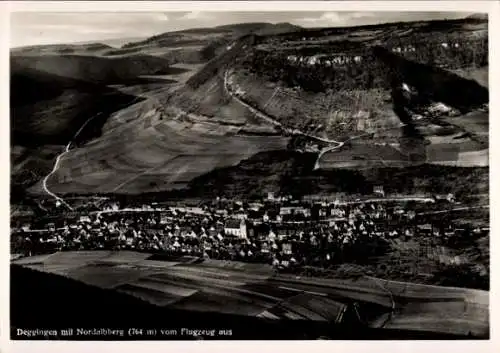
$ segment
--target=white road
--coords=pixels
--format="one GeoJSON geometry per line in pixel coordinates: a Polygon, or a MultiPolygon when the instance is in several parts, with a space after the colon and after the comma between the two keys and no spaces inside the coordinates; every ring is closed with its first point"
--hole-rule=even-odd
{"type": "Polygon", "coordinates": [[[87,119],[84,123],[75,134],[70,142],[69,141],[64,150],[61,154],[57,156],[55,163],[52,170],[43,180],[42,185],[45,192],[52,197],[68,208],[68,209],[73,210],[73,209],[65,200],[54,193],[48,188],[48,181],[51,176],[56,173],[60,166],[62,157],[70,151],[73,141],[78,137],[81,132],[90,121],[102,114],[100,111],[99,113],[87,119]]]}
{"type": "MultiPolygon", "coordinates": [[[[99,112],[85,121],[65,147],[65,150],[61,154],[57,156],[54,166],[51,172],[44,178],[42,183],[43,189],[46,193],[64,205],[71,210],[73,209],[65,200],[51,191],[48,186],[48,179],[55,173],[56,173],[60,166],[61,160],[64,155],[70,151],[73,142],[79,135],[88,124],[91,121],[102,114],[102,112],[99,112]]],[[[135,104],[138,100],[148,98],[152,98],[147,96],[138,95],[130,102],[125,104],[117,109],[117,111],[122,108],[135,104]]],[[[159,89],[150,92],[154,92],[159,91],[159,89]]]]}
{"type": "Polygon", "coordinates": [[[334,151],[341,148],[344,144],[344,142],[337,142],[337,145],[327,147],[322,149],[318,155],[314,166],[314,170],[316,170],[320,168],[320,161],[322,157],[324,154],[329,152],[334,151]]]}
{"type": "Polygon", "coordinates": [[[417,213],[417,215],[424,215],[441,214],[454,212],[461,211],[476,209],[489,209],[489,205],[478,205],[480,206],[460,207],[450,209],[442,210],[417,213]]]}
{"type": "MultiPolygon", "coordinates": [[[[279,126],[284,131],[289,134],[305,136],[319,141],[325,143],[329,144],[333,144],[333,146],[328,146],[322,149],[319,154],[315,164],[314,169],[319,169],[319,161],[324,154],[331,151],[341,148],[345,144],[342,142],[317,136],[301,131],[297,129],[292,129],[284,127],[280,122],[272,118],[263,112],[253,107],[249,104],[240,99],[238,96],[233,93],[229,87],[228,80],[228,71],[226,71],[223,78],[224,82],[224,88],[227,93],[240,104],[244,106],[248,109],[258,117],[275,126],[279,126]]],[[[276,93],[276,89],[272,96],[266,104],[266,106],[276,93]]]]}

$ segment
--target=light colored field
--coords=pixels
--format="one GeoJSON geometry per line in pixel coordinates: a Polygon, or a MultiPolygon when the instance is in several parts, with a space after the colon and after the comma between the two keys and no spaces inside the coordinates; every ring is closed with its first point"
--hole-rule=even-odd
{"type": "Polygon", "coordinates": [[[360,144],[355,144],[351,147],[345,147],[338,151],[332,151],[324,154],[320,162],[321,169],[340,168],[357,168],[380,167],[401,167],[409,164],[409,160],[407,156],[399,151],[391,145],[381,145],[370,143],[358,143],[360,144]]]}
{"type": "MultiPolygon", "coordinates": [[[[413,142],[400,140],[393,143],[376,143],[375,140],[394,140],[398,133],[397,129],[379,129],[380,133],[376,133],[373,139],[362,137],[354,140],[351,146],[347,145],[341,149],[325,153],[320,159],[320,167],[324,169],[337,168],[354,168],[359,169],[375,167],[401,167],[421,163],[426,163],[455,166],[488,166],[488,149],[481,143],[469,137],[461,137],[465,134],[461,132],[446,136],[431,135],[434,131],[431,126],[425,138],[426,142],[417,140],[413,142]],[[422,158],[410,159],[410,154],[418,154],[422,158]],[[387,132],[389,136],[383,136],[387,132]]],[[[452,118],[448,119],[455,119],[463,125],[475,126],[479,132],[483,124],[484,114],[470,123],[471,116],[452,118]]]]}
{"type": "Polygon", "coordinates": [[[463,167],[485,167],[489,165],[489,149],[483,149],[485,150],[465,152],[458,153],[456,160],[440,160],[432,161],[432,164],[446,165],[450,166],[463,167]]]}
{"type": "MultiPolygon", "coordinates": [[[[62,158],[60,169],[48,181],[51,190],[57,193],[78,192],[83,193],[106,192],[133,193],[174,189],[185,186],[192,179],[218,168],[233,166],[259,152],[264,151],[285,149],[289,139],[279,136],[248,136],[238,135],[239,127],[232,125],[224,125],[213,122],[209,119],[192,114],[186,119],[170,116],[175,110],[171,109],[167,110],[157,103],[148,100],[139,103],[110,117],[104,127],[102,136],[82,147],[72,150],[62,158]]],[[[40,190],[36,185],[31,191],[36,192],[40,190]]]]}

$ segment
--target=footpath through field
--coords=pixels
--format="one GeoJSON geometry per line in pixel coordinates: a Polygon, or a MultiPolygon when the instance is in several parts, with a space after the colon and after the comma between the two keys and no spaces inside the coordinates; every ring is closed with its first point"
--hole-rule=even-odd
{"type": "Polygon", "coordinates": [[[44,190],[47,194],[51,196],[71,210],[73,209],[65,200],[49,190],[48,185],[48,180],[59,168],[62,157],[69,152],[73,141],[78,137],[81,132],[89,122],[98,116],[102,114],[100,111],[99,113],[93,116],[86,120],[66,146],[63,152],[57,156],[55,163],[52,170],[43,180],[42,185],[44,190]]]}
{"type": "MultiPolygon", "coordinates": [[[[77,131],[71,140],[67,144],[63,152],[57,156],[53,168],[50,173],[45,176],[42,182],[42,186],[44,191],[50,196],[71,210],[74,210],[63,198],[57,195],[49,189],[48,185],[48,181],[51,176],[56,173],[60,166],[61,162],[63,156],[69,152],[74,141],[80,134],[87,125],[94,119],[103,114],[100,112],[87,119],[77,131]]],[[[140,95],[134,98],[131,102],[124,105],[119,108],[120,109],[126,106],[129,106],[136,103],[140,99],[145,98],[140,95]]]]}

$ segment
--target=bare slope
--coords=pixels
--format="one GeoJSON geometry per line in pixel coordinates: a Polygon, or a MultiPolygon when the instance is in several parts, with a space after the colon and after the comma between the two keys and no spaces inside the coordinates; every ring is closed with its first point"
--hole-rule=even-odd
{"type": "MultiPolygon", "coordinates": [[[[280,136],[244,136],[237,133],[246,124],[245,120],[232,121],[223,117],[217,119],[206,116],[187,113],[177,108],[166,108],[153,99],[148,99],[111,116],[103,128],[103,134],[98,138],[76,150],[69,152],[61,162],[61,168],[49,181],[52,191],[59,193],[133,193],[170,190],[184,187],[195,177],[209,172],[215,169],[234,165],[261,151],[285,149],[289,140],[280,136]]],[[[38,187],[32,191],[41,192],[38,187]]]]}
{"type": "MultiPolygon", "coordinates": [[[[353,28],[302,30],[283,34],[261,33],[247,26],[183,31],[164,34],[124,46],[124,50],[137,52],[211,43],[230,40],[205,58],[206,64],[191,75],[183,75],[181,84],[160,83],[148,94],[148,88],[136,89],[135,85],[119,88],[149,98],[112,116],[105,125],[101,137],[65,155],[60,168],[48,182],[55,191],[63,193],[125,193],[160,192],[186,187],[204,194],[202,179],[212,188],[210,192],[257,193],[270,188],[286,190],[288,185],[300,185],[306,193],[339,190],[330,183],[343,179],[305,170],[314,165],[315,153],[302,155],[297,163],[288,137],[276,136],[295,129],[315,137],[343,141],[342,147],[323,154],[319,164],[326,169],[343,167],[355,169],[401,167],[415,164],[434,163],[449,165],[486,165],[488,114],[483,105],[487,103],[488,91],[486,87],[452,73],[458,70],[483,70],[488,63],[485,48],[485,23],[478,20],[464,20],[382,25],[353,28]],[[443,103],[460,116],[446,113],[434,116],[435,105],[443,103]],[[275,166],[283,166],[285,171],[277,171],[275,166]],[[218,179],[227,181],[225,189],[218,179]],[[252,178],[266,181],[248,182],[252,178]],[[242,175],[251,169],[250,177],[242,175]],[[271,164],[257,171],[265,163],[271,164]],[[443,47],[445,42],[453,48],[443,47]]],[[[127,53],[110,60],[123,60],[124,66],[137,54],[127,53]]],[[[349,184],[340,183],[345,189],[366,192],[349,184]]]]}

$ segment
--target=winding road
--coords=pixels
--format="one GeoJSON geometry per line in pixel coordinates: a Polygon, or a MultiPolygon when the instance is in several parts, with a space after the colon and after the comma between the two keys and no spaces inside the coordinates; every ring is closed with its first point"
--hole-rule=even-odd
{"type": "MultiPolygon", "coordinates": [[[[393,129],[395,127],[384,128],[378,129],[375,131],[366,132],[359,135],[349,137],[349,138],[344,141],[338,141],[310,134],[297,129],[293,129],[285,127],[278,121],[274,119],[262,111],[252,106],[243,100],[230,89],[230,83],[227,81],[230,74],[229,70],[226,70],[223,77],[224,83],[224,88],[227,93],[240,104],[247,108],[258,117],[275,126],[279,126],[284,132],[293,135],[300,135],[327,144],[327,146],[321,149],[318,154],[313,170],[316,170],[320,168],[320,161],[324,154],[338,150],[350,141],[373,135],[377,132],[393,129]]],[[[276,94],[277,90],[275,90],[265,106],[267,106],[269,102],[276,94]]],[[[400,128],[409,125],[406,123],[400,123],[400,128]]],[[[386,166],[386,161],[380,158],[381,162],[386,166]]],[[[431,119],[429,117],[423,119],[431,119]]]]}
{"type": "Polygon", "coordinates": [[[319,153],[314,166],[313,170],[316,170],[320,168],[320,161],[322,157],[324,154],[341,148],[344,144],[344,142],[338,142],[338,144],[333,146],[329,146],[325,148],[322,149],[319,153]]]}
{"type": "MultiPolygon", "coordinates": [[[[63,152],[57,156],[54,166],[51,172],[43,179],[42,186],[44,191],[49,195],[71,210],[73,209],[65,200],[51,191],[48,186],[48,181],[51,176],[59,169],[62,157],[70,151],[71,146],[74,141],[80,134],[87,125],[94,119],[104,113],[99,112],[86,120],[78,130],[73,137],[68,143],[65,148],[63,152]]],[[[145,97],[141,94],[139,94],[130,102],[118,107],[117,111],[125,107],[130,106],[134,104],[141,99],[152,98],[148,96],[145,97]]],[[[148,93],[160,91],[160,89],[156,89],[148,93]]]]}
{"type": "MultiPolygon", "coordinates": [[[[251,111],[254,115],[271,124],[271,125],[278,126],[286,133],[293,135],[299,135],[304,136],[330,145],[324,148],[320,151],[314,167],[314,171],[319,168],[319,162],[321,158],[325,153],[333,151],[339,149],[346,143],[313,135],[310,134],[297,129],[293,129],[289,128],[283,126],[283,124],[261,111],[255,108],[249,104],[244,101],[235,94],[232,91],[229,87],[228,78],[229,72],[225,71],[223,79],[224,83],[224,88],[227,93],[240,104],[244,106],[251,111]]],[[[271,98],[273,98],[276,92],[275,90],[271,98]]]]}
{"type": "Polygon", "coordinates": [[[62,157],[70,151],[73,142],[79,135],[88,124],[91,121],[102,114],[102,112],[100,112],[86,120],[68,143],[65,148],[63,152],[57,156],[55,163],[51,172],[43,179],[42,186],[44,191],[49,195],[71,210],[73,209],[65,200],[54,193],[48,188],[48,179],[55,173],[56,173],[60,166],[62,157]]]}
{"type": "Polygon", "coordinates": [[[417,213],[417,215],[426,215],[441,214],[455,212],[460,211],[464,211],[476,209],[489,209],[490,205],[481,205],[477,206],[459,207],[455,208],[442,210],[417,213]]]}

